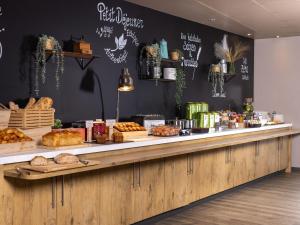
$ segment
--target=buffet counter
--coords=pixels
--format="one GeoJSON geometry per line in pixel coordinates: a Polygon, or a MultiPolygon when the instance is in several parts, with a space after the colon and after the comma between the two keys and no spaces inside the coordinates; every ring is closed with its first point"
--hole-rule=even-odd
{"type": "Polygon", "coordinates": [[[0,224],[23,225],[43,224],[52,225],[81,224],[125,225],[132,224],[145,219],[189,204],[204,198],[279,171],[291,172],[291,146],[292,136],[300,132],[292,128],[292,124],[284,124],[258,128],[252,128],[237,130],[229,130],[224,132],[177,137],[162,138],[150,137],[134,142],[106,145],[101,145],[55,151],[41,149],[31,152],[26,152],[13,155],[0,155],[0,177],[0,224]],[[71,153],[79,156],[81,160],[97,162],[97,164],[51,172],[36,172],[23,169],[34,156],[44,156],[48,158],[52,158],[61,153],[71,153]]]}
{"type": "Polygon", "coordinates": [[[205,134],[193,134],[189,136],[162,137],[157,137],[151,136],[144,138],[133,139],[132,142],[121,143],[115,144],[107,144],[103,145],[95,144],[88,144],[84,147],[61,150],[51,150],[40,148],[36,150],[27,152],[21,152],[12,154],[8,154],[0,155],[0,164],[7,164],[30,161],[36,156],[42,156],[48,158],[53,158],[57,155],[61,153],[68,153],[76,155],[105,152],[109,151],[113,151],[125,149],[145,147],[149,146],[165,144],[188,141],[198,140],[210,138],[241,134],[250,134],[254,132],[263,131],[267,131],[274,130],[282,128],[292,128],[292,124],[280,124],[282,125],[263,126],[265,127],[255,128],[231,129],[220,132],[209,133],[205,134]]]}

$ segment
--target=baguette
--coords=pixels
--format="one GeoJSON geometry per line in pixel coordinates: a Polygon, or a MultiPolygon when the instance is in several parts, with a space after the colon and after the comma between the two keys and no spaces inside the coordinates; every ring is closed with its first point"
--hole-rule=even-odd
{"type": "Polygon", "coordinates": [[[53,100],[49,97],[41,97],[32,107],[32,109],[41,110],[46,110],[51,108],[53,104],[53,100]]]}
{"type": "Polygon", "coordinates": [[[25,109],[29,109],[33,107],[33,106],[36,102],[36,99],[32,97],[31,97],[28,102],[26,106],[25,105],[25,109]]]}

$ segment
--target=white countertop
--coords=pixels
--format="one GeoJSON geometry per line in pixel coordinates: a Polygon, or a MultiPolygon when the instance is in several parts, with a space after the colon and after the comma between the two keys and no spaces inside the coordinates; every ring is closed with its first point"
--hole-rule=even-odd
{"type": "Polygon", "coordinates": [[[257,128],[237,129],[205,134],[193,134],[189,136],[163,137],[156,137],[150,136],[146,138],[133,142],[123,143],[119,144],[99,145],[94,145],[86,147],[68,149],[66,150],[54,150],[44,149],[40,148],[33,151],[27,152],[22,152],[11,154],[0,154],[0,164],[8,164],[29,161],[36,156],[43,156],[47,158],[53,158],[57,155],[61,153],[68,153],[72,154],[77,155],[110,151],[132,148],[163,144],[193,140],[206,138],[223,136],[228,135],[245,133],[282,128],[292,127],[292,124],[280,124],[282,125],[264,126],[266,127],[257,128]]]}

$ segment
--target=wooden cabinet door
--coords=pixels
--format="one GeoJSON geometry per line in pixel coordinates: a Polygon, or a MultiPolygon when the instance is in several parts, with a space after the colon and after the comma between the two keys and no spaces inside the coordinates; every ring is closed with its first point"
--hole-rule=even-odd
{"type": "Polygon", "coordinates": [[[279,170],[283,170],[288,168],[289,166],[290,149],[289,140],[290,137],[286,136],[287,137],[281,137],[279,140],[279,170]]]}
{"type": "Polygon", "coordinates": [[[255,178],[258,178],[272,173],[278,171],[279,165],[278,161],[279,163],[278,139],[269,139],[271,140],[266,140],[258,142],[257,141],[256,152],[256,157],[255,174],[255,178]]]}
{"type": "Polygon", "coordinates": [[[40,225],[44,224],[51,225],[56,225],[56,204],[55,181],[52,189],[52,180],[48,179],[39,181],[35,181],[25,182],[18,180],[9,179],[5,179],[2,175],[0,183],[1,189],[0,193],[1,201],[0,206],[1,214],[0,224],[7,225],[40,225]]]}
{"type": "Polygon", "coordinates": [[[215,194],[223,191],[233,187],[233,178],[231,168],[231,160],[232,162],[231,155],[231,148],[227,147],[223,148],[217,149],[216,150],[212,152],[212,160],[213,158],[212,165],[212,175],[211,173],[212,179],[212,189],[211,194],[215,194]]]}
{"type": "Polygon", "coordinates": [[[210,195],[212,188],[212,176],[213,160],[211,151],[206,151],[208,152],[193,153],[190,157],[192,167],[191,168],[191,174],[189,182],[190,196],[190,201],[192,202],[206,197],[210,195]]]}
{"type": "Polygon", "coordinates": [[[212,150],[205,152],[198,153],[194,153],[192,157],[192,174],[190,177],[189,187],[191,190],[190,201],[196,201],[211,195],[222,191],[228,188],[232,187],[232,181],[229,169],[230,169],[229,152],[227,148],[222,148],[220,149],[212,150]]]}
{"type": "Polygon", "coordinates": [[[189,163],[190,159],[188,155],[183,155],[181,156],[171,157],[165,159],[165,166],[164,171],[165,175],[165,188],[164,186],[165,192],[165,211],[171,210],[177,208],[184,206],[188,204],[190,199],[190,193],[188,188],[189,178],[191,174],[191,168],[189,163]]]}
{"type": "Polygon", "coordinates": [[[150,217],[164,212],[164,159],[156,160],[143,162],[135,164],[134,169],[134,186],[132,189],[132,213],[133,217],[131,223],[137,222],[150,217]]]}
{"type": "Polygon", "coordinates": [[[248,143],[250,144],[245,144],[231,147],[230,151],[231,151],[230,155],[231,167],[231,175],[233,179],[233,186],[237,186],[244,183],[248,182],[254,179],[255,177],[255,159],[256,159],[255,155],[256,145],[252,143],[248,143]]]}
{"type": "MultiPolygon", "coordinates": [[[[133,175],[133,168],[132,164],[128,165],[106,169],[101,173],[99,186],[100,190],[100,205],[98,211],[100,215],[100,225],[127,225],[131,223],[132,219],[132,197],[133,175]]],[[[140,206],[145,203],[141,202],[140,206]]]]}
{"type": "Polygon", "coordinates": [[[65,225],[70,224],[83,225],[87,224],[92,225],[99,225],[100,217],[99,219],[100,213],[100,172],[94,171],[96,172],[77,174],[61,177],[58,178],[57,189],[57,225],[65,225]]]}

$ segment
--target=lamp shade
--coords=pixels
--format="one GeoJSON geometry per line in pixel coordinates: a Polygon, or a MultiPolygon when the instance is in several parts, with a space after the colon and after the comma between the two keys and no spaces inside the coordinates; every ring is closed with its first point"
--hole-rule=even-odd
{"type": "Polygon", "coordinates": [[[124,68],[122,71],[122,74],[120,75],[118,87],[118,91],[130,91],[134,90],[133,80],[130,74],[129,73],[128,68],[124,68]]]}

